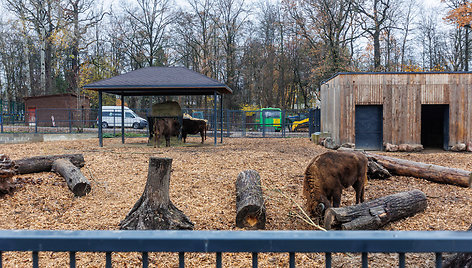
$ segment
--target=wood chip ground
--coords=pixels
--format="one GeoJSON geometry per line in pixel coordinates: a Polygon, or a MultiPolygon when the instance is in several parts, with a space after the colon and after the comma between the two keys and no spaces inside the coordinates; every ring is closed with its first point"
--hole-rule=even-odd
{"type": "MultiPolygon", "coordinates": [[[[0,229],[102,230],[117,230],[119,222],[123,219],[141,195],[146,181],[149,156],[173,158],[173,171],[171,176],[170,197],[173,203],[195,222],[195,230],[239,230],[235,225],[235,181],[240,171],[253,168],[261,175],[267,210],[266,230],[311,230],[311,226],[294,216],[298,212],[296,204],[272,190],[279,189],[299,204],[305,204],[302,196],[303,174],[306,166],[313,157],[327,150],[310,142],[308,138],[266,139],[225,139],[223,144],[213,145],[211,138],[203,145],[199,144],[199,137],[191,137],[188,144],[167,148],[155,148],[147,146],[144,138],[127,139],[125,145],[121,144],[121,139],[104,139],[104,147],[99,148],[97,139],[73,141],[2,145],[0,152],[16,159],[39,155],[78,153],[84,154],[86,165],[81,171],[91,181],[92,191],[87,196],[78,198],[73,195],[62,178],[53,173],[26,174],[14,178],[22,187],[10,195],[3,197],[0,203],[0,229]]],[[[465,230],[471,225],[472,189],[434,183],[410,177],[393,177],[385,181],[375,180],[369,181],[366,191],[366,200],[417,188],[428,196],[428,207],[424,213],[387,225],[385,230],[465,230]]],[[[472,154],[427,150],[420,153],[387,153],[390,156],[468,170],[472,170],[472,154]]],[[[31,253],[3,252],[3,267],[17,267],[32,266],[31,253]]],[[[63,267],[69,264],[68,253],[40,252],[40,267],[63,267]]],[[[77,253],[77,267],[105,267],[105,253],[77,253]]],[[[215,254],[186,253],[186,267],[215,267],[215,254]]],[[[150,267],[178,267],[178,255],[171,253],[150,253],[150,267]]],[[[112,253],[114,267],[139,267],[141,263],[140,253],[112,253]]],[[[259,267],[288,267],[288,253],[280,254],[259,254],[259,267]]],[[[251,267],[251,254],[223,253],[223,267],[251,267]]],[[[368,254],[370,267],[389,267],[398,265],[398,254],[368,254]]],[[[361,258],[359,254],[343,254],[333,254],[332,267],[361,267],[361,258]]],[[[434,254],[406,254],[406,267],[434,267],[434,254]]],[[[324,267],[324,255],[297,253],[296,261],[297,267],[324,267]]],[[[342,205],[354,205],[354,191],[350,189],[343,193],[342,205]]]]}

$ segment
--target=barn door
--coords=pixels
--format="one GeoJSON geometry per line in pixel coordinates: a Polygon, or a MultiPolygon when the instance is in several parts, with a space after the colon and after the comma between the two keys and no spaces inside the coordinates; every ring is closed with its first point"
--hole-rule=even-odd
{"type": "Polygon", "coordinates": [[[364,149],[369,150],[382,150],[383,138],[383,110],[382,105],[356,105],[355,110],[355,140],[356,148],[364,149]]]}
{"type": "Polygon", "coordinates": [[[439,104],[423,104],[421,107],[421,144],[426,148],[442,148],[448,151],[449,139],[449,105],[439,104]]]}

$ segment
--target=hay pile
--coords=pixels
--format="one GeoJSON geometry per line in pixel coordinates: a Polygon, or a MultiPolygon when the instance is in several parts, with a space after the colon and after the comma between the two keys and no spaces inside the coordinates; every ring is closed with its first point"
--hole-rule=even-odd
{"type": "MultiPolygon", "coordinates": [[[[38,155],[80,153],[84,154],[86,165],[81,171],[91,181],[92,190],[89,195],[79,198],[74,197],[61,177],[53,173],[28,174],[14,177],[21,187],[11,196],[2,197],[0,204],[0,229],[115,230],[141,195],[146,181],[149,156],[173,158],[173,171],[171,176],[170,197],[173,203],[195,223],[195,230],[237,230],[235,223],[235,192],[234,183],[239,172],[248,169],[255,169],[261,176],[266,201],[267,213],[266,230],[308,230],[313,228],[293,215],[297,210],[296,205],[270,189],[278,188],[299,204],[304,204],[302,193],[303,172],[311,158],[327,149],[312,144],[307,138],[273,139],[227,139],[217,146],[210,145],[208,139],[206,145],[199,145],[199,137],[190,137],[192,144],[179,147],[163,148],[154,148],[146,146],[147,139],[129,139],[123,146],[120,139],[105,139],[103,148],[98,147],[97,139],[81,141],[49,142],[28,144],[2,145],[1,153],[16,159],[38,155]]],[[[428,207],[424,213],[387,225],[386,230],[465,230],[470,226],[472,189],[434,183],[419,179],[404,177],[393,177],[385,181],[370,181],[366,189],[366,200],[413,189],[421,189],[428,197],[428,207]]],[[[396,157],[468,170],[472,170],[471,154],[435,151],[411,154],[405,153],[387,154],[396,157]]],[[[40,257],[40,267],[62,267],[68,264],[68,253],[41,252],[40,257]]],[[[20,267],[31,265],[31,253],[4,252],[2,264],[6,267],[20,267]]],[[[77,253],[77,265],[83,267],[103,267],[105,263],[105,253],[77,253]]],[[[187,267],[215,267],[215,254],[204,254],[186,253],[187,267]]],[[[140,267],[140,253],[112,253],[115,267],[140,267]]],[[[150,265],[154,267],[175,267],[178,262],[178,255],[167,253],[150,253],[150,265]]],[[[222,264],[226,267],[250,267],[252,255],[225,253],[222,264]]],[[[260,267],[288,266],[288,254],[259,254],[260,267]]],[[[361,259],[359,254],[333,254],[333,267],[360,267],[361,259]]],[[[398,265],[397,254],[368,254],[371,268],[398,265]]],[[[295,254],[298,267],[318,267],[324,265],[324,254],[295,254]]],[[[429,267],[434,265],[434,254],[406,254],[407,266],[429,267]]],[[[350,189],[343,194],[343,205],[354,205],[354,191],[350,189]]]]}

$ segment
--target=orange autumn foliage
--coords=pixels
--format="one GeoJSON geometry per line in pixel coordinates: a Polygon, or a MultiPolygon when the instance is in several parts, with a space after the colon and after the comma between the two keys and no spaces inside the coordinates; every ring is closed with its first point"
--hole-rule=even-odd
{"type": "Polygon", "coordinates": [[[444,19],[453,23],[457,23],[459,27],[469,27],[471,26],[472,18],[472,2],[466,2],[458,7],[449,11],[447,15],[444,19]]]}

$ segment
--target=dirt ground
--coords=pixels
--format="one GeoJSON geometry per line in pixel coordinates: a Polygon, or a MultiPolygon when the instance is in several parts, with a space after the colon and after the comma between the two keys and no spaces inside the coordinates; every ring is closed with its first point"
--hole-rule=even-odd
{"type": "MultiPolygon", "coordinates": [[[[296,205],[272,190],[279,189],[299,204],[304,204],[302,193],[303,173],[312,157],[327,150],[310,142],[308,138],[264,139],[237,138],[225,139],[223,144],[213,145],[212,139],[208,139],[205,145],[200,145],[198,137],[190,137],[190,144],[167,148],[154,148],[147,146],[144,138],[127,139],[125,145],[121,144],[121,139],[104,139],[104,147],[100,148],[97,139],[90,140],[1,145],[0,152],[16,159],[39,155],[83,153],[87,165],[81,170],[92,183],[92,192],[84,197],[76,198],[68,189],[63,179],[54,173],[27,174],[14,177],[21,186],[13,195],[4,196],[0,203],[0,229],[105,230],[115,230],[141,195],[146,181],[149,157],[169,157],[173,159],[173,171],[171,176],[170,195],[171,201],[195,223],[195,230],[239,230],[235,225],[235,181],[239,172],[251,168],[259,172],[263,185],[267,211],[266,230],[309,230],[314,228],[292,215],[298,211],[296,205]]],[[[366,201],[398,192],[419,189],[428,196],[428,207],[425,212],[387,225],[384,230],[465,230],[471,225],[472,189],[434,183],[410,177],[393,177],[387,181],[371,180],[366,188],[366,201]]],[[[471,154],[436,151],[425,151],[421,153],[387,153],[391,156],[468,170],[472,170],[471,154]]],[[[40,267],[62,267],[68,265],[68,253],[40,252],[40,267]]],[[[31,253],[3,252],[3,267],[22,267],[31,265],[31,253]]],[[[186,253],[186,263],[187,267],[215,267],[215,254],[186,253]]],[[[179,255],[169,253],[150,253],[150,267],[177,267],[179,255]]],[[[77,266],[82,267],[104,267],[105,255],[101,253],[77,253],[77,266]]],[[[259,254],[259,267],[288,267],[288,254],[259,254]]],[[[251,254],[223,253],[223,267],[249,267],[251,263],[251,254]]],[[[114,267],[137,267],[141,266],[139,253],[113,253],[114,267]]],[[[434,254],[406,254],[406,267],[434,267],[434,254]]],[[[296,262],[299,267],[324,267],[324,254],[296,254],[296,262]]],[[[383,267],[396,266],[398,262],[396,254],[369,254],[369,267],[383,267]]],[[[359,267],[361,262],[360,254],[333,254],[333,267],[359,267]]],[[[353,189],[344,190],[342,205],[353,205],[355,200],[353,189]]]]}

